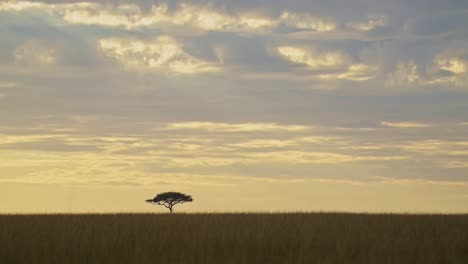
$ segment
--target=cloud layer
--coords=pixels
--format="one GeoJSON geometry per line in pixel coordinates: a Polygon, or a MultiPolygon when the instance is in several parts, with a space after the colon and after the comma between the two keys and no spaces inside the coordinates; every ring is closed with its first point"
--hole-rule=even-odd
{"type": "MultiPolygon", "coordinates": [[[[172,4],[161,2],[149,6],[142,3],[71,2],[57,3],[18,1],[7,1],[0,4],[0,11],[6,15],[25,18],[35,16],[51,27],[64,29],[83,26],[84,37],[94,41],[90,47],[125,65],[127,70],[151,73],[163,72],[190,73],[208,73],[216,71],[221,74],[245,74],[244,69],[249,69],[249,76],[275,76],[287,79],[300,76],[304,80],[314,79],[317,87],[345,87],[351,82],[363,83],[366,87],[375,86],[378,81],[383,82],[387,88],[416,87],[451,87],[458,89],[466,88],[467,65],[466,48],[462,48],[463,36],[457,30],[446,32],[452,40],[448,45],[440,45],[433,39],[434,45],[415,50],[413,58],[395,53],[395,46],[417,46],[421,39],[417,33],[423,25],[418,21],[423,19],[410,16],[403,18],[392,12],[369,12],[364,17],[334,14],[309,12],[277,7],[256,9],[250,6],[221,7],[215,3],[199,5],[182,2],[172,4]],[[237,41],[222,41],[227,36],[243,39],[248,36],[251,46],[264,45],[264,54],[257,54],[255,65],[231,64],[225,57],[243,57],[234,45],[237,41]],[[261,61],[275,62],[269,67],[261,67],[261,61]],[[305,66],[310,71],[305,71],[300,67],[294,67],[291,63],[305,66]],[[397,18],[405,23],[396,23],[397,18]],[[224,38],[220,34],[227,34],[224,38]]],[[[34,38],[19,44],[14,56],[17,62],[51,64],[60,60],[67,64],[66,58],[59,58],[57,47],[48,46],[34,38]],[[28,50],[39,48],[38,53],[28,54],[28,50]]],[[[453,10],[454,15],[461,16],[461,11],[453,10]]],[[[436,18],[428,15],[427,21],[436,18]]],[[[468,23],[462,19],[459,23],[468,23]]],[[[440,34],[434,30],[434,35],[440,34]]]]}

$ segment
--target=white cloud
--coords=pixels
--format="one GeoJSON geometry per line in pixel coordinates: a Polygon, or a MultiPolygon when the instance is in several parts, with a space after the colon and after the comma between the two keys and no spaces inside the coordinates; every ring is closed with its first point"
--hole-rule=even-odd
{"type": "Polygon", "coordinates": [[[276,21],[266,17],[261,17],[254,14],[243,14],[231,15],[215,10],[204,7],[200,7],[188,4],[182,4],[178,10],[172,15],[171,21],[176,24],[183,25],[191,25],[200,29],[210,31],[249,31],[266,30],[268,31],[275,27],[277,23],[276,21]]]}
{"type": "Polygon", "coordinates": [[[342,131],[375,131],[376,129],[377,128],[363,127],[354,128],[352,127],[335,127],[335,130],[342,131]]]}
{"type": "Polygon", "coordinates": [[[381,122],[381,125],[389,127],[402,128],[424,128],[431,127],[434,125],[430,124],[422,123],[410,121],[396,122],[387,122],[383,121],[385,122],[381,122]]]}
{"type": "Polygon", "coordinates": [[[459,74],[468,72],[468,63],[460,58],[452,57],[448,57],[443,58],[438,58],[435,62],[439,65],[440,69],[445,70],[451,72],[455,74],[459,74]]]}
{"type": "Polygon", "coordinates": [[[281,46],[277,48],[278,55],[291,62],[307,66],[311,70],[321,72],[314,75],[317,78],[330,80],[337,79],[341,79],[355,81],[365,81],[374,78],[378,69],[374,66],[358,63],[353,63],[349,55],[344,52],[339,50],[331,51],[317,51],[317,50],[291,46],[281,46]]]}
{"type": "Polygon", "coordinates": [[[144,15],[139,6],[132,4],[108,5],[92,2],[58,3],[58,4],[23,1],[9,1],[0,4],[0,11],[18,12],[25,11],[32,11],[41,12],[53,17],[60,19],[67,23],[74,24],[95,25],[111,27],[123,27],[129,29],[146,26],[151,26],[162,21],[166,21],[170,19],[166,14],[167,10],[167,5],[163,5],[153,6],[149,15],[144,15]]]}
{"type": "Polygon", "coordinates": [[[281,46],[277,48],[277,50],[280,56],[292,62],[305,65],[312,69],[334,69],[342,67],[347,64],[350,59],[344,52],[338,51],[328,51],[322,52],[298,47],[288,46],[281,46]]]}
{"type": "Polygon", "coordinates": [[[63,13],[63,18],[65,22],[73,24],[98,25],[112,27],[123,27],[129,29],[146,26],[151,26],[167,19],[166,13],[168,7],[164,5],[160,6],[153,6],[150,13],[153,16],[143,16],[139,7],[135,5],[118,5],[115,9],[107,10],[97,3],[84,8],[75,8],[66,9],[63,13]]]}
{"type": "Polygon", "coordinates": [[[279,19],[282,23],[293,28],[304,30],[311,30],[321,32],[326,32],[335,30],[337,26],[333,20],[329,18],[316,17],[305,13],[298,13],[284,11],[279,19]]]}
{"type": "Polygon", "coordinates": [[[414,60],[402,61],[397,64],[395,71],[388,74],[385,83],[388,86],[395,87],[418,86],[443,85],[447,87],[468,87],[468,59],[466,59],[468,55],[461,51],[445,51],[434,56],[433,61],[425,65],[417,65],[414,60]]]}
{"type": "Polygon", "coordinates": [[[276,20],[254,14],[242,14],[230,15],[223,12],[212,9],[206,7],[183,3],[174,11],[169,11],[167,4],[163,3],[157,5],[153,5],[149,12],[143,12],[139,6],[134,4],[126,4],[108,5],[97,3],[84,2],[53,4],[29,2],[27,1],[16,1],[12,2],[0,3],[0,11],[20,12],[21,11],[32,10],[41,11],[61,19],[65,22],[72,24],[95,25],[110,27],[121,27],[130,30],[145,27],[153,27],[163,24],[170,24],[182,26],[191,26],[202,30],[215,31],[247,31],[270,30],[276,26],[278,22],[276,20]]]}
{"type": "Polygon", "coordinates": [[[431,80],[428,81],[432,84],[446,83],[465,88],[468,87],[468,52],[464,51],[446,51],[436,55],[433,61],[433,65],[430,68],[433,76],[431,80]]]}
{"type": "Polygon", "coordinates": [[[267,131],[305,131],[311,128],[307,126],[295,125],[282,125],[274,123],[240,123],[234,124],[226,123],[204,122],[184,122],[182,123],[172,123],[168,124],[165,128],[167,130],[201,130],[208,131],[231,132],[244,132],[267,131]]]}
{"type": "Polygon", "coordinates": [[[144,41],[131,39],[113,38],[103,39],[99,41],[99,45],[102,51],[108,56],[116,60],[122,64],[128,69],[142,71],[150,71],[155,70],[179,73],[187,73],[210,72],[217,70],[216,66],[210,63],[203,61],[192,56],[184,51],[179,43],[172,38],[167,36],[161,36],[151,41],[144,41]]]}
{"type": "Polygon", "coordinates": [[[205,6],[200,6],[186,3],[182,3],[174,10],[169,10],[168,5],[164,3],[153,5],[148,12],[143,12],[139,6],[134,4],[125,4],[107,5],[99,3],[83,2],[53,4],[27,1],[10,1],[0,4],[0,11],[16,12],[33,11],[42,12],[71,24],[94,25],[109,27],[121,27],[130,30],[145,27],[155,27],[160,25],[169,24],[180,26],[186,26],[208,31],[241,32],[270,32],[282,24],[300,30],[310,30],[322,32],[328,32],[336,29],[336,24],[332,19],[319,17],[305,13],[283,12],[279,17],[273,18],[257,14],[253,12],[231,14],[205,6]]]}
{"type": "Polygon", "coordinates": [[[233,143],[228,145],[229,146],[244,148],[280,148],[292,146],[296,145],[297,142],[293,140],[282,140],[266,139],[264,140],[251,140],[237,143],[233,143]]]}
{"type": "Polygon", "coordinates": [[[342,72],[337,73],[333,73],[323,74],[318,75],[318,78],[325,79],[341,79],[355,81],[366,81],[372,79],[376,77],[377,68],[376,67],[364,64],[353,64],[349,66],[348,66],[346,70],[342,72]]]}
{"type": "Polygon", "coordinates": [[[39,2],[19,1],[7,1],[0,3],[0,11],[16,11],[14,12],[22,11],[27,9],[42,8],[46,6],[46,4],[39,2]]]}
{"type": "Polygon", "coordinates": [[[384,16],[371,16],[368,20],[364,21],[356,22],[351,22],[347,24],[348,27],[355,30],[362,31],[369,31],[374,29],[380,27],[384,26],[386,24],[386,20],[384,16]]]}

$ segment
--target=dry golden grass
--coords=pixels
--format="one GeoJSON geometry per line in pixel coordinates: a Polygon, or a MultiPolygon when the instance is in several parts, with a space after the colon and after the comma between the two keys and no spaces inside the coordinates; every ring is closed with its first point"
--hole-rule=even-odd
{"type": "Polygon", "coordinates": [[[62,264],[75,263],[166,263],[170,264],[209,263],[338,263],[371,263],[375,264],[396,263],[423,263],[464,264],[468,263],[468,215],[424,215],[313,213],[291,213],[259,214],[162,214],[60,215],[8,215],[0,216],[0,263],[10,264],[19,263],[58,263],[62,264]]]}

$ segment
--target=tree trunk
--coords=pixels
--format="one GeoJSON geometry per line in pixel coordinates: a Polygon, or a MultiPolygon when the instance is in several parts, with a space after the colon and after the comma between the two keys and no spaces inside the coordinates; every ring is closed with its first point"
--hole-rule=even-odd
{"type": "Polygon", "coordinates": [[[170,213],[173,213],[173,208],[171,207],[167,208],[170,210],[170,213]]]}

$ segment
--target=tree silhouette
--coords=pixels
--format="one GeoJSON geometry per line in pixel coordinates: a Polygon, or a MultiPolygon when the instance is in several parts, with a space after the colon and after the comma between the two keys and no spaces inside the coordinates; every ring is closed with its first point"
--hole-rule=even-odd
{"type": "Polygon", "coordinates": [[[187,202],[192,202],[193,198],[189,195],[183,193],[177,192],[166,192],[164,193],[160,193],[156,195],[153,199],[149,199],[145,201],[147,202],[156,205],[160,205],[164,206],[169,209],[170,213],[174,212],[173,211],[173,207],[178,204],[181,204],[187,202]]]}

